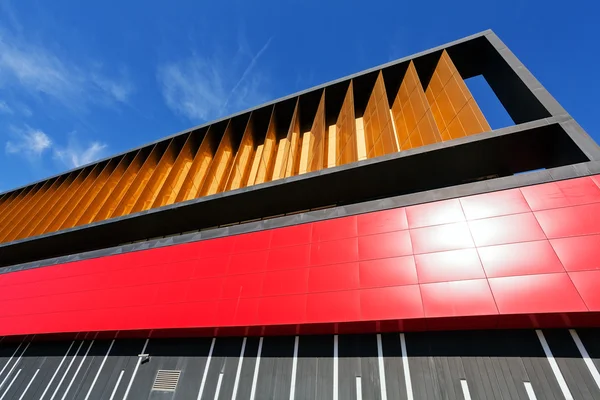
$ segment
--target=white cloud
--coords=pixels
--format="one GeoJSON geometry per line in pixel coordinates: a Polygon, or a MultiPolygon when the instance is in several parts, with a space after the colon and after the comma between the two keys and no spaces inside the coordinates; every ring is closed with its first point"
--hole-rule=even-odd
{"type": "Polygon", "coordinates": [[[264,94],[264,80],[262,74],[252,72],[258,60],[270,45],[270,38],[257,54],[252,56],[242,44],[235,57],[209,56],[200,56],[196,54],[187,59],[176,62],[168,62],[158,67],[157,77],[166,105],[176,113],[184,116],[194,121],[205,121],[221,117],[228,113],[259,104],[268,97],[264,94]],[[251,57],[243,69],[234,61],[242,56],[251,57]]]}
{"type": "Polygon", "coordinates": [[[126,102],[133,91],[133,84],[123,76],[118,79],[113,79],[106,76],[99,71],[87,72],[95,68],[78,65],[73,61],[50,51],[48,46],[44,46],[29,42],[20,36],[11,34],[5,30],[0,30],[0,87],[4,86],[17,87],[22,89],[32,96],[44,95],[57,100],[67,107],[76,109],[81,108],[90,103],[126,102]]]}
{"type": "Polygon", "coordinates": [[[120,102],[126,102],[134,90],[132,83],[128,80],[124,79],[119,82],[107,78],[99,75],[95,74],[91,76],[93,81],[100,89],[109,94],[116,100],[120,102]]]}
{"type": "Polygon", "coordinates": [[[69,167],[77,167],[91,163],[103,157],[104,156],[107,145],[96,141],[92,142],[86,147],[81,147],[74,141],[70,141],[69,145],[63,148],[57,146],[54,151],[54,157],[62,162],[69,167]]]}
{"type": "Polygon", "coordinates": [[[47,134],[40,130],[31,128],[27,126],[23,130],[12,128],[12,135],[14,139],[6,142],[5,149],[8,154],[21,154],[29,158],[39,158],[44,152],[52,146],[52,141],[47,134]]]}
{"type": "Polygon", "coordinates": [[[12,108],[4,101],[0,101],[0,113],[10,114],[14,114],[14,112],[12,108]]]}
{"type": "Polygon", "coordinates": [[[26,126],[22,129],[13,127],[10,128],[10,132],[11,140],[7,141],[5,145],[5,150],[7,154],[11,154],[23,156],[29,161],[35,163],[43,159],[44,154],[51,152],[54,159],[59,161],[70,169],[91,163],[105,156],[108,146],[104,143],[97,141],[90,142],[86,145],[81,145],[78,140],[75,131],[70,134],[66,145],[62,145],[41,130],[26,126]]]}

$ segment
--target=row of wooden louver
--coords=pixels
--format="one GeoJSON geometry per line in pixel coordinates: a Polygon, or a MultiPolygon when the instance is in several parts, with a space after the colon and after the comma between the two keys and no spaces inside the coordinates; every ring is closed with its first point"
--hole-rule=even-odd
{"type": "Polygon", "coordinates": [[[395,152],[458,138],[490,130],[489,126],[447,53],[443,51],[426,87],[422,84],[412,61],[407,66],[394,95],[387,92],[383,71],[373,73],[365,104],[356,105],[354,86],[358,84],[357,78],[335,85],[339,100],[332,106],[327,98],[335,89],[328,87],[252,111],[160,142],[3,195],[0,199],[0,242],[8,242],[121,216],[217,193],[249,186],[395,152]]]}

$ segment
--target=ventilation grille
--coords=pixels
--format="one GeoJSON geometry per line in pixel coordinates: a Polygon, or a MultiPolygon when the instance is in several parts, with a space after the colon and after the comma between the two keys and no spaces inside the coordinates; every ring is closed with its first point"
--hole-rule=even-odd
{"type": "Polygon", "coordinates": [[[152,387],[152,391],[163,391],[174,392],[178,383],[181,372],[180,370],[158,370],[157,374],[152,387]]]}

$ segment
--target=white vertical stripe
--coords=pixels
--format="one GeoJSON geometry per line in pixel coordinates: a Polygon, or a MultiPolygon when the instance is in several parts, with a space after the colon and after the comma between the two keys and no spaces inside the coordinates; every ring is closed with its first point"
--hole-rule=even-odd
{"type": "Polygon", "coordinates": [[[205,386],[210,365],[215,344],[216,338],[212,338],[211,344],[209,352],[204,370],[198,395],[197,400],[200,400],[202,396],[205,386]]]}
{"type": "Polygon", "coordinates": [[[407,394],[407,400],[414,400],[413,394],[412,383],[411,381],[409,365],[407,353],[407,348],[404,333],[399,333],[400,338],[402,358],[402,361],[404,373],[405,383],[407,394]]]}
{"type": "Polygon", "coordinates": [[[396,129],[395,122],[392,110],[390,108],[389,112],[390,112],[391,121],[394,134],[395,141],[397,146],[397,151],[401,151],[400,146],[398,139],[398,135],[396,129]]]}
{"type": "Polygon", "coordinates": [[[217,385],[215,393],[214,400],[218,400],[218,399],[220,392],[223,378],[224,374],[222,371],[219,375],[218,382],[217,380],[217,385]]]}
{"type": "MultiPolygon", "coordinates": [[[[141,357],[138,357],[132,376],[128,385],[125,393],[123,397],[123,400],[127,399],[128,396],[140,365],[141,361],[141,357]]],[[[146,349],[150,339],[146,339],[144,345],[140,354],[145,354],[146,349]]]]}
{"type": "Polygon", "coordinates": [[[20,368],[12,379],[4,392],[0,398],[0,400],[4,399],[4,398],[9,391],[16,379],[19,375],[21,371],[21,369],[20,368]]]}
{"type": "Polygon", "coordinates": [[[465,400],[471,400],[470,392],[468,386],[467,382],[465,379],[461,379],[460,381],[463,394],[465,400]]]}
{"type": "Polygon", "coordinates": [[[65,400],[65,399],[73,384],[84,362],[87,357],[92,346],[93,346],[94,341],[93,339],[90,343],[86,352],[82,358],[74,374],[61,399],[61,400],[65,400]]]}
{"type": "Polygon", "coordinates": [[[31,385],[35,379],[40,370],[38,368],[30,380],[26,387],[21,395],[18,400],[22,400],[29,389],[31,385]]]}
{"type": "Polygon", "coordinates": [[[545,338],[542,331],[538,329],[536,333],[544,351],[549,363],[558,383],[561,390],[566,400],[573,400],[572,395],[560,370],[545,338]]]}
{"type": "Polygon", "coordinates": [[[123,376],[124,372],[124,370],[121,370],[120,374],[114,387],[110,397],[109,400],[113,400],[118,388],[123,376]]]}
{"type": "Polygon", "coordinates": [[[381,334],[377,334],[377,346],[378,354],[379,374],[381,393],[381,400],[387,400],[387,390],[386,385],[385,370],[383,354],[381,334]]]}
{"type": "Polygon", "coordinates": [[[53,400],[56,395],[57,394],[69,371],[75,360],[75,359],[79,352],[84,342],[83,340],[82,340],[77,350],[72,357],[62,377],[56,387],[51,397],[50,396],[50,400],[53,400]]]}
{"type": "Polygon", "coordinates": [[[294,346],[294,350],[292,364],[291,380],[290,395],[290,400],[294,400],[295,396],[296,379],[297,371],[297,363],[299,343],[299,336],[295,336],[294,346]]]}
{"type": "Polygon", "coordinates": [[[28,343],[23,351],[22,351],[17,359],[11,368],[6,376],[2,381],[0,384],[0,388],[2,388],[8,378],[19,363],[23,355],[27,350],[31,343],[32,342],[28,342],[28,343]]]}
{"type": "Polygon", "coordinates": [[[73,341],[67,350],[61,361],[55,371],[46,387],[39,400],[43,400],[43,399],[57,375],[64,362],[75,342],[76,341],[73,341]]]}
{"type": "Polygon", "coordinates": [[[530,382],[524,382],[525,389],[528,396],[529,400],[537,400],[537,398],[534,391],[532,386],[530,382]]]}
{"type": "Polygon", "coordinates": [[[15,350],[2,369],[1,371],[0,369],[0,376],[1,378],[2,374],[11,362],[14,357],[22,345],[23,343],[23,341],[22,341],[15,350]]]}
{"type": "Polygon", "coordinates": [[[334,335],[333,364],[333,400],[338,400],[338,358],[339,354],[338,351],[338,346],[339,340],[338,335],[334,335]]]}
{"type": "Polygon", "coordinates": [[[94,387],[103,368],[106,362],[110,352],[114,344],[115,340],[113,339],[111,342],[107,352],[102,361],[96,374],[88,391],[84,400],[88,400],[94,387]]]}
{"type": "Polygon", "coordinates": [[[244,355],[247,338],[245,336],[243,339],[242,346],[239,359],[234,385],[232,396],[232,400],[236,399],[239,382],[243,361],[243,357],[244,355]]]}
{"type": "Polygon", "coordinates": [[[362,377],[358,376],[356,378],[356,394],[357,400],[362,400],[362,385],[361,378],[362,377]]]}
{"type": "Polygon", "coordinates": [[[260,337],[259,342],[258,350],[256,360],[253,378],[251,392],[250,396],[250,400],[254,400],[255,399],[255,395],[257,382],[259,371],[260,361],[263,343],[263,337],[260,337]]]}
{"type": "Polygon", "coordinates": [[[575,329],[570,329],[569,331],[578,349],[581,354],[584,361],[598,388],[600,388],[600,375],[594,363],[578,335],[575,329]]]}

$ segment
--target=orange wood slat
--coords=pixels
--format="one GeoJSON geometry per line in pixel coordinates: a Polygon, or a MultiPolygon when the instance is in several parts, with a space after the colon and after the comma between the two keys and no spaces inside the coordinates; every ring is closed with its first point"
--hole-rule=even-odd
{"type": "Polygon", "coordinates": [[[73,211],[81,199],[87,192],[101,172],[104,167],[105,163],[97,164],[84,169],[87,173],[82,172],[80,184],[71,191],[70,196],[66,202],[62,205],[60,210],[44,230],[44,233],[57,231],[73,211]]]}
{"type": "Polygon", "coordinates": [[[28,186],[17,191],[16,192],[12,200],[6,207],[3,212],[0,216],[0,226],[4,226],[6,220],[10,219],[12,215],[12,210],[20,205],[23,200],[26,199],[27,194],[32,188],[32,186],[28,186]]]}
{"type": "Polygon", "coordinates": [[[59,229],[64,229],[74,227],[81,217],[89,208],[112,174],[119,162],[121,158],[113,158],[107,162],[87,191],[73,207],[70,213],[59,229]]]}
{"type": "Polygon", "coordinates": [[[20,201],[14,204],[7,212],[6,218],[4,218],[0,224],[0,242],[15,226],[15,222],[20,220],[21,213],[25,210],[29,209],[28,205],[35,201],[37,192],[43,185],[42,183],[38,183],[25,189],[26,193],[21,197],[20,201]]]}
{"type": "Polygon", "coordinates": [[[255,141],[254,123],[255,113],[252,113],[246,125],[240,144],[233,160],[231,170],[225,186],[225,190],[233,190],[246,186],[251,169],[257,145],[255,141]]]}
{"type": "Polygon", "coordinates": [[[144,163],[137,173],[133,181],[122,198],[119,204],[109,218],[117,217],[129,214],[152,175],[158,164],[165,149],[165,143],[161,142],[153,146],[151,151],[144,163]]]}
{"type": "Polygon", "coordinates": [[[304,132],[302,138],[302,150],[299,170],[299,174],[321,170],[326,167],[326,153],[325,145],[326,141],[325,106],[325,91],[323,91],[311,128],[310,132],[304,132]]]}
{"type": "Polygon", "coordinates": [[[119,158],[119,161],[117,165],[110,175],[101,189],[94,197],[89,205],[79,219],[75,222],[74,226],[84,225],[92,222],[94,218],[111,195],[124,174],[134,155],[134,153],[128,153],[119,158]]]}
{"type": "Polygon", "coordinates": [[[423,89],[413,62],[411,61],[409,65],[396,97],[392,105],[392,112],[394,119],[394,123],[398,138],[398,142],[401,150],[419,147],[425,145],[441,142],[441,137],[433,119],[433,115],[423,89]]]}
{"type": "Polygon", "coordinates": [[[18,196],[20,192],[19,190],[15,190],[15,191],[8,193],[7,193],[3,196],[4,200],[2,204],[0,206],[0,227],[2,222],[2,221],[6,216],[7,215],[4,211],[13,203],[18,196]]]}
{"type": "Polygon", "coordinates": [[[118,183],[114,188],[112,192],[94,218],[92,222],[96,222],[109,219],[116,209],[134,181],[153,147],[147,147],[138,151],[120,179],[118,183]]]}
{"type": "Polygon", "coordinates": [[[365,150],[367,159],[399,151],[395,136],[391,114],[382,73],[379,72],[365,110],[363,117],[363,124],[366,146],[365,150]]]}
{"type": "Polygon", "coordinates": [[[59,198],[61,193],[71,183],[75,176],[74,172],[67,175],[60,176],[54,179],[49,189],[45,192],[36,205],[28,214],[23,216],[23,218],[19,224],[14,226],[14,228],[2,241],[10,241],[23,238],[28,237],[30,232],[32,231],[43,216],[54,204],[59,198]]]}
{"type": "Polygon", "coordinates": [[[213,160],[211,164],[204,183],[200,191],[199,196],[205,196],[221,192],[224,190],[228,176],[233,164],[234,152],[232,138],[232,123],[230,119],[228,123],[213,160]]]}
{"type": "Polygon", "coordinates": [[[434,119],[444,141],[467,136],[491,130],[490,127],[457,69],[445,49],[439,59],[426,91],[426,98],[431,107],[434,119]]]}
{"type": "Polygon", "coordinates": [[[217,150],[218,142],[218,131],[212,124],[203,138],[199,148],[193,158],[192,163],[186,176],[181,185],[181,187],[176,195],[175,202],[186,201],[198,197],[208,175],[212,162],[217,150]]]}
{"type": "Polygon", "coordinates": [[[258,184],[270,181],[272,176],[277,148],[277,131],[278,129],[276,117],[277,113],[277,107],[274,107],[272,111],[267,130],[262,146],[263,146],[257,170],[257,173],[252,184],[258,184]]]}
{"type": "Polygon", "coordinates": [[[92,167],[87,167],[73,173],[74,177],[68,186],[64,187],[59,196],[56,202],[53,203],[51,207],[48,208],[41,217],[35,227],[26,236],[36,236],[47,232],[47,228],[63,209],[66,204],[77,190],[89,172],[91,171],[92,167]]]}
{"type": "Polygon", "coordinates": [[[354,102],[353,83],[350,81],[342,106],[335,125],[335,165],[341,165],[353,162],[358,160],[357,146],[356,141],[356,130],[354,106],[354,102]]]}
{"type": "Polygon", "coordinates": [[[139,196],[130,213],[138,212],[149,209],[154,202],[172,169],[178,154],[181,149],[180,145],[183,138],[178,137],[171,140],[152,175],[145,185],[144,189],[139,196]]]}
{"type": "Polygon", "coordinates": [[[203,133],[199,133],[197,130],[189,134],[186,139],[184,144],[179,152],[171,170],[155,200],[150,208],[155,208],[174,203],[180,190],[182,187],[193,164],[194,158],[199,146],[195,145],[202,139],[203,133]]]}
{"type": "Polygon", "coordinates": [[[302,141],[300,135],[300,120],[299,99],[296,104],[289,132],[287,137],[289,144],[289,150],[286,158],[284,155],[285,162],[285,166],[282,167],[282,173],[283,177],[288,177],[298,175],[299,171],[300,159],[302,148],[302,141]]]}
{"type": "Polygon", "coordinates": [[[1,242],[10,237],[23,228],[24,222],[27,220],[28,216],[35,212],[44,201],[47,195],[53,188],[58,178],[46,180],[39,190],[34,195],[29,203],[20,211],[18,215],[11,223],[12,229],[6,232],[0,236],[0,242],[1,242]]]}
{"type": "MultiPolygon", "coordinates": [[[[279,106],[275,106],[275,112],[274,116],[277,117],[273,120],[274,134],[274,140],[271,158],[265,163],[266,167],[265,169],[266,173],[264,182],[267,182],[285,177],[285,170],[287,161],[291,148],[291,138],[294,125],[298,98],[295,103],[288,120],[285,115],[281,119],[279,115],[284,113],[279,106]]],[[[271,129],[271,122],[268,127],[271,129]]]]}

